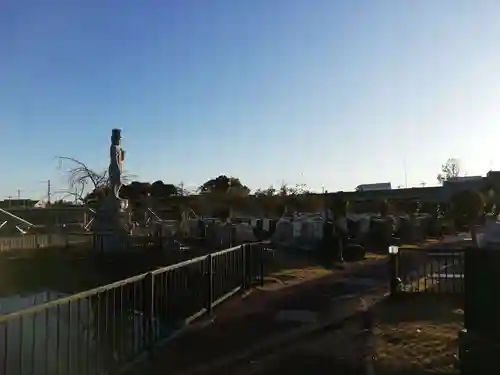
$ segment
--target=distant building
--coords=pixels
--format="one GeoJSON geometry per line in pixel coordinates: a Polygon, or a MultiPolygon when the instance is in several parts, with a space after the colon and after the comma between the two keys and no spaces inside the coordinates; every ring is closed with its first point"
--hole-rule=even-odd
{"type": "Polygon", "coordinates": [[[483,190],[486,185],[488,181],[488,177],[478,176],[460,176],[462,177],[457,177],[447,180],[443,182],[443,188],[448,190],[454,192],[465,190],[472,190],[479,191],[483,190]]]}
{"type": "Polygon", "coordinates": [[[391,189],[368,190],[345,192],[328,193],[333,198],[339,198],[350,201],[356,201],[379,200],[387,199],[392,200],[400,200],[433,201],[438,202],[447,200],[447,190],[440,186],[438,187],[417,187],[413,188],[391,189]]]}
{"type": "Polygon", "coordinates": [[[9,209],[28,208],[41,207],[45,207],[44,202],[44,201],[35,200],[29,199],[9,199],[5,200],[0,200],[0,208],[5,209],[9,209]]]}
{"type": "Polygon", "coordinates": [[[37,202],[33,205],[33,208],[46,208],[47,206],[47,202],[43,200],[41,200],[37,202]]]}
{"type": "Polygon", "coordinates": [[[430,187],[419,187],[399,189],[392,189],[390,183],[368,184],[357,186],[356,191],[329,193],[328,195],[334,198],[339,198],[351,201],[361,201],[386,199],[393,200],[408,200],[434,202],[447,202],[456,193],[463,190],[467,190],[484,191],[488,186],[495,187],[500,187],[500,171],[489,171],[486,177],[480,176],[469,176],[457,177],[444,182],[442,186],[430,187]]]}
{"type": "Polygon", "coordinates": [[[451,178],[443,182],[446,184],[455,183],[463,183],[475,181],[480,181],[484,179],[484,177],[482,176],[460,176],[452,178],[451,178]]]}
{"type": "Polygon", "coordinates": [[[364,184],[357,186],[355,190],[358,192],[371,191],[385,190],[389,190],[392,189],[390,181],[385,183],[380,183],[364,184]]]}

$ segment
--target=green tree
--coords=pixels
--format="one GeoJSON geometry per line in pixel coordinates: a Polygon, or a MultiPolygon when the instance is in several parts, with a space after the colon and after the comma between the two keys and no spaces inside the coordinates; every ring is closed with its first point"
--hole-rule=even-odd
{"type": "Polygon", "coordinates": [[[200,194],[206,205],[207,205],[218,211],[222,210],[226,210],[229,212],[228,216],[233,216],[233,209],[237,209],[243,205],[251,190],[246,185],[242,184],[239,178],[221,175],[207,181],[198,188],[200,194]]]}
{"type": "Polygon", "coordinates": [[[146,182],[133,181],[129,184],[122,187],[120,191],[120,195],[124,198],[132,202],[135,202],[142,199],[143,197],[147,197],[150,193],[151,188],[151,184],[146,182]]]}
{"type": "Polygon", "coordinates": [[[266,189],[257,189],[254,194],[254,195],[262,210],[264,215],[270,215],[274,216],[276,214],[280,214],[277,211],[279,200],[278,196],[276,194],[276,189],[272,185],[266,189]]]}
{"type": "Polygon", "coordinates": [[[468,190],[464,190],[458,192],[451,197],[451,213],[454,220],[457,224],[465,223],[468,227],[474,244],[477,245],[477,235],[476,226],[479,218],[484,212],[484,198],[482,194],[476,191],[468,190]]]}
{"type": "Polygon", "coordinates": [[[181,195],[179,189],[176,185],[172,184],[165,184],[163,181],[159,180],[151,184],[150,191],[151,196],[156,199],[165,199],[174,196],[179,196],[181,195]]]}
{"type": "Polygon", "coordinates": [[[234,195],[246,196],[250,193],[250,189],[245,185],[242,184],[239,178],[233,177],[229,177],[224,175],[220,175],[207,181],[198,188],[198,190],[201,194],[206,193],[211,193],[226,194],[230,193],[234,195]]]}
{"type": "Polygon", "coordinates": [[[272,185],[266,189],[257,189],[254,194],[257,197],[272,197],[276,195],[276,189],[272,185]]]}
{"type": "Polygon", "coordinates": [[[497,216],[500,212],[500,191],[497,186],[499,186],[493,180],[488,179],[486,183],[481,190],[481,192],[484,198],[485,206],[485,213],[491,214],[497,216]]]}

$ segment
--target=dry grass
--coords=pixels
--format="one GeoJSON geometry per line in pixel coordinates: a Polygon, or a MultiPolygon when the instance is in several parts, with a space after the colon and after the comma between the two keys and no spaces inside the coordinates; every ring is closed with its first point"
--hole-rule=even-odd
{"type": "Polygon", "coordinates": [[[272,267],[271,271],[265,279],[264,289],[278,289],[285,286],[319,278],[331,274],[332,270],[320,265],[314,258],[313,254],[303,254],[293,253],[277,250],[274,254],[274,258],[272,262],[272,267]]]}
{"type": "Polygon", "coordinates": [[[423,248],[422,246],[414,244],[403,244],[398,246],[399,248],[412,249],[416,249],[423,248]]]}
{"type": "Polygon", "coordinates": [[[403,300],[389,301],[383,303],[375,309],[378,321],[375,331],[375,368],[377,374],[397,374],[406,375],[434,373],[439,374],[458,374],[454,367],[457,350],[457,338],[458,332],[463,326],[463,312],[461,302],[455,297],[449,297],[441,295],[413,295],[403,300]]]}
{"type": "Polygon", "coordinates": [[[458,293],[464,291],[464,287],[463,280],[459,279],[447,279],[445,274],[443,277],[436,277],[432,278],[428,277],[423,277],[413,282],[409,285],[409,289],[413,291],[419,292],[438,293],[458,293]]]}
{"type": "MultiPolygon", "coordinates": [[[[324,277],[330,275],[338,270],[332,267],[326,267],[317,261],[313,253],[288,252],[280,250],[276,250],[272,262],[271,270],[265,278],[265,286],[259,289],[270,290],[275,290],[292,284],[296,284],[324,277]]],[[[388,254],[380,254],[367,252],[364,260],[384,260],[388,259],[388,254]]]]}
{"type": "Polygon", "coordinates": [[[402,244],[398,246],[401,248],[414,249],[425,249],[430,246],[434,246],[439,245],[442,243],[442,239],[427,239],[419,243],[406,244],[402,244]]]}
{"type": "MultiPolygon", "coordinates": [[[[269,288],[274,289],[284,285],[294,284],[313,279],[323,277],[332,273],[332,269],[326,268],[317,261],[312,253],[301,253],[276,250],[273,261],[273,270],[265,279],[265,288],[269,288]]],[[[402,245],[399,247],[417,248],[435,245],[441,242],[441,240],[435,239],[429,239],[418,245],[402,245]]],[[[367,251],[365,259],[370,260],[384,260],[388,258],[388,253],[381,254],[367,251]]]]}
{"type": "Polygon", "coordinates": [[[365,255],[365,259],[374,260],[383,260],[388,259],[388,254],[383,254],[367,252],[365,255]]]}

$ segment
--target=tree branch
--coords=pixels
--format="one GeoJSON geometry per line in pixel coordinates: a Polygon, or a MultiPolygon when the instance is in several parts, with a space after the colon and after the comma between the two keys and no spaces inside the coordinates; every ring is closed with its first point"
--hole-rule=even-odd
{"type": "MultiPolygon", "coordinates": [[[[59,193],[64,193],[66,197],[76,197],[79,201],[84,202],[86,194],[97,189],[106,188],[109,184],[108,171],[106,170],[99,172],[91,168],[86,164],[75,158],[63,156],[56,156],[59,163],[58,169],[63,169],[65,163],[70,163],[72,167],[64,172],[67,176],[68,188],[59,193]]],[[[133,176],[124,172],[122,175],[122,181],[125,183],[129,182],[133,176]]]]}

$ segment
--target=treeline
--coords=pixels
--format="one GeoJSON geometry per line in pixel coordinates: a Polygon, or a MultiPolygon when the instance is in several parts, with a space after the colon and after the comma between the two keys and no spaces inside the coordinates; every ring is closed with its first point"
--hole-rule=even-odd
{"type": "MultiPolygon", "coordinates": [[[[457,191],[448,202],[439,202],[417,201],[413,199],[395,199],[391,200],[377,199],[367,200],[363,199],[346,201],[335,194],[326,194],[310,192],[304,185],[289,186],[283,183],[279,188],[270,187],[266,189],[259,189],[253,192],[237,178],[222,175],[205,182],[194,191],[188,191],[181,185],[165,183],[159,180],[152,183],[136,181],[123,185],[119,195],[127,200],[134,206],[146,205],[150,207],[158,207],[176,205],[192,208],[195,212],[209,208],[217,210],[224,208],[252,214],[255,210],[263,214],[274,215],[280,215],[287,211],[312,212],[320,212],[327,209],[340,215],[348,212],[357,213],[373,212],[383,214],[411,214],[419,212],[424,212],[433,215],[451,214],[452,210],[455,215],[472,217],[471,212],[476,212],[476,216],[486,212],[493,212],[500,204],[496,204],[499,196],[493,186],[489,186],[483,191],[457,191]]],[[[106,196],[108,190],[106,186],[95,189],[84,198],[87,203],[96,203],[106,196]]]]}
{"type": "MultiPolygon", "coordinates": [[[[182,209],[189,208],[198,213],[210,214],[216,216],[229,216],[231,211],[249,214],[258,214],[274,216],[282,215],[286,210],[301,211],[319,211],[324,209],[325,203],[324,195],[316,194],[285,186],[278,189],[269,188],[265,190],[258,190],[252,194],[249,188],[244,185],[236,178],[220,176],[209,180],[194,191],[188,191],[181,185],[169,184],[159,180],[153,183],[136,181],[123,185],[120,191],[120,197],[129,200],[129,204],[134,208],[149,207],[160,210],[165,208],[176,209],[182,209]]],[[[109,190],[105,185],[96,189],[86,196],[84,201],[91,206],[95,206],[108,194],[109,190]]]]}
{"type": "MultiPolygon", "coordinates": [[[[359,213],[372,212],[384,214],[403,214],[421,212],[435,214],[444,207],[431,202],[418,202],[410,200],[397,200],[393,201],[379,200],[355,200],[347,202],[331,194],[315,193],[310,191],[303,185],[290,186],[283,184],[278,188],[270,187],[266,189],[260,189],[253,192],[236,177],[219,176],[205,182],[194,191],[188,191],[181,185],[169,184],[159,180],[152,183],[136,181],[123,185],[119,195],[123,198],[128,199],[133,208],[149,207],[156,210],[167,209],[180,211],[188,207],[199,214],[211,215],[223,217],[232,214],[240,214],[264,216],[280,216],[287,212],[322,212],[326,210],[341,215],[345,212],[359,213]]],[[[108,193],[107,187],[100,187],[89,194],[85,199],[88,204],[95,205],[108,193]]]]}

